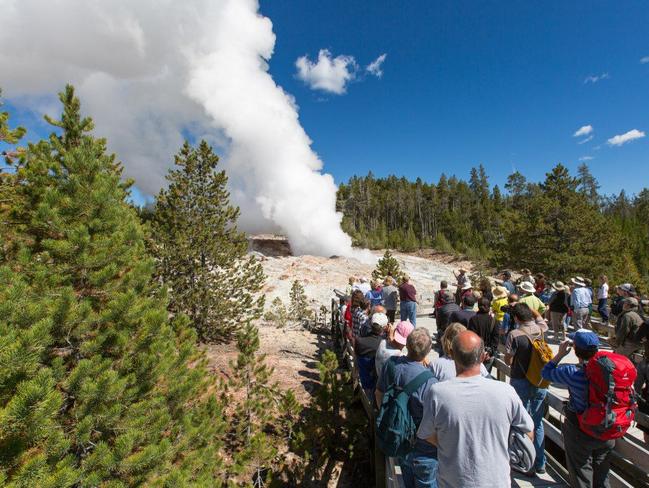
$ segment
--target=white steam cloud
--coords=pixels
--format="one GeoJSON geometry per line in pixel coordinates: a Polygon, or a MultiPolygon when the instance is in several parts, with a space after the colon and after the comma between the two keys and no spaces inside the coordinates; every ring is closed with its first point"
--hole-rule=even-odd
{"type": "Polygon", "coordinates": [[[115,0],[108,2],[73,0],[46,2],[39,0],[0,0],[3,19],[0,31],[0,86],[14,103],[39,111],[53,106],[51,96],[68,82],[75,83],[85,111],[94,117],[98,134],[107,137],[111,148],[124,163],[127,175],[134,177],[139,188],[153,195],[164,183],[165,174],[186,135],[204,138],[224,151],[223,164],[229,174],[233,201],[242,208],[241,227],[251,231],[281,231],[287,235],[295,253],[352,255],[351,240],[340,228],[341,215],[335,212],[336,187],[331,175],[321,173],[322,163],[310,146],[311,141],[301,126],[295,101],[272,80],[267,65],[276,43],[271,21],[259,14],[258,0],[115,0]]]}

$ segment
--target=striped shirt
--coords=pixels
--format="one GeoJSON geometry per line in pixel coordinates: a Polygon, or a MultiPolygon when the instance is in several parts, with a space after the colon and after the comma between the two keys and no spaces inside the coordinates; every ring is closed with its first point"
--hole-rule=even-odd
{"type": "Polygon", "coordinates": [[[541,373],[543,378],[552,382],[564,385],[568,388],[569,394],[568,409],[576,413],[581,413],[588,407],[588,391],[589,385],[583,367],[579,365],[569,364],[559,366],[550,360],[544,367],[541,373]]]}

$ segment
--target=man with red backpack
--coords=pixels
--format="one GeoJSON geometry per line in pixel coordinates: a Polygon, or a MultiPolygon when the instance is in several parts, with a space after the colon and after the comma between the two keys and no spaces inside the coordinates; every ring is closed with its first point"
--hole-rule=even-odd
{"type": "Polygon", "coordinates": [[[599,337],[593,332],[583,328],[568,336],[572,341],[563,342],[554,358],[543,368],[542,375],[546,380],[566,386],[569,391],[569,399],[564,411],[565,419],[562,425],[562,431],[571,488],[608,487],[608,475],[610,463],[610,454],[615,445],[615,439],[621,437],[625,434],[634,418],[636,406],[633,385],[636,375],[635,366],[625,357],[611,352],[599,351],[599,337]],[[559,366],[560,361],[571,351],[572,344],[580,364],[567,364],[559,366]]]}

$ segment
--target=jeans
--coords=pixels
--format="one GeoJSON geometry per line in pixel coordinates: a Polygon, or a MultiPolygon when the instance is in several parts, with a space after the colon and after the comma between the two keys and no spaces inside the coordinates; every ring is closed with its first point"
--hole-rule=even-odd
{"type": "Polygon", "coordinates": [[[565,449],[567,466],[569,473],[571,488],[610,488],[608,477],[610,462],[610,454],[616,444],[614,440],[605,441],[596,439],[586,434],[575,424],[576,420],[566,417],[562,425],[562,431],[565,449]]]}
{"type": "Polygon", "coordinates": [[[438,466],[438,460],[429,454],[420,452],[416,449],[404,457],[399,459],[405,488],[437,488],[437,481],[436,481],[438,466]]]}
{"type": "Polygon", "coordinates": [[[510,383],[520,397],[525,408],[532,418],[534,423],[534,444],[536,452],[535,469],[543,468],[545,466],[544,435],[543,417],[545,409],[545,399],[547,395],[547,389],[543,389],[532,386],[526,378],[511,378],[510,383]]]}
{"type": "Polygon", "coordinates": [[[606,325],[609,321],[609,317],[608,300],[604,298],[603,299],[599,299],[598,306],[598,312],[602,318],[602,320],[606,325]]]}
{"type": "Polygon", "coordinates": [[[409,320],[412,325],[416,327],[416,302],[412,301],[402,301],[400,304],[400,320],[409,320]]]}

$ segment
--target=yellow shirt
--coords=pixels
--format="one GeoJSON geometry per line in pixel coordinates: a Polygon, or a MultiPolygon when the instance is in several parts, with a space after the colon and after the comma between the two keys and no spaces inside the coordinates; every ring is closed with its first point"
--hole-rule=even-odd
{"type": "Polygon", "coordinates": [[[502,307],[508,304],[508,297],[501,297],[503,298],[495,299],[492,303],[492,310],[495,316],[495,320],[498,322],[502,322],[504,318],[504,311],[502,311],[502,307]]]}
{"type": "Polygon", "coordinates": [[[519,303],[524,303],[528,305],[530,309],[535,310],[541,314],[545,313],[546,307],[540,299],[534,295],[530,294],[523,297],[519,299],[519,303]]]}

